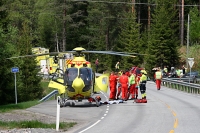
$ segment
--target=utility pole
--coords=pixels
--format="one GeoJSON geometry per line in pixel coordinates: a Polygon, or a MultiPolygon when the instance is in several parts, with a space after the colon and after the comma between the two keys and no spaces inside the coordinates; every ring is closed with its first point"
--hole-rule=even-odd
{"type": "MultiPolygon", "coordinates": [[[[141,10],[141,6],[139,3],[138,7],[138,22],[140,25],[140,18],[141,10]]],[[[140,4],[140,0],[139,1],[140,4]]]]}
{"type": "Polygon", "coordinates": [[[151,20],[150,11],[150,4],[148,0],[148,30],[150,30],[150,18],[151,20]]]}
{"type": "Polygon", "coordinates": [[[189,13],[188,15],[188,21],[187,34],[187,50],[186,57],[187,55],[186,60],[186,66],[188,69],[188,65],[187,60],[189,56],[189,30],[190,22],[189,24],[190,18],[189,13]]]}
{"type": "Polygon", "coordinates": [[[64,0],[63,14],[63,33],[62,34],[63,44],[62,47],[63,45],[62,49],[63,53],[64,52],[66,48],[66,0],[64,0]]]}
{"type": "Polygon", "coordinates": [[[134,13],[135,7],[135,0],[132,0],[132,13],[134,13]]]}
{"type": "Polygon", "coordinates": [[[181,16],[180,14],[181,20],[180,18],[181,24],[181,32],[180,36],[181,40],[181,45],[185,44],[184,43],[184,0],[179,1],[181,2],[181,16]]]}

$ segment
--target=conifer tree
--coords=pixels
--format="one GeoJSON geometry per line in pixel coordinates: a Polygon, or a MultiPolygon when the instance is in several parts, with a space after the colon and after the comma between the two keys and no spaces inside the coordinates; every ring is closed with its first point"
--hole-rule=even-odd
{"type": "MultiPolygon", "coordinates": [[[[121,51],[133,53],[137,53],[146,52],[141,50],[140,35],[139,30],[140,26],[139,25],[136,21],[135,13],[133,13],[130,11],[125,13],[123,14],[125,14],[124,17],[125,17],[123,25],[121,25],[121,31],[118,42],[118,51],[121,51]]],[[[122,57],[121,64],[121,65],[123,69],[130,68],[133,66],[137,66],[141,64],[143,61],[143,59],[138,55],[133,55],[137,57],[122,57]]]]}
{"type": "MultiPolygon", "coordinates": [[[[17,39],[16,37],[14,42],[13,40],[13,44],[17,52],[13,52],[12,56],[15,56],[32,54],[32,46],[33,48],[36,41],[36,39],[35,34],[34,34],[36,23],[34,23],[36,14],[33,13],[34,11],[35,0],[30,1],[22,0],[15,0],[17,1],[7,2],[9,8],[10,7],[8,11],[8,15],[10,20],[9,23],[18,29],[17,32],[17,39]]],[[[17,85],[18,87],[18,98],[19,102],[37,99],[37,98],[41,98],[42,94],[43,91],[41,86],[40,85],[41,78],[37,76],[38,71],[39,71],[36,66],[36,63],[35,58],[19,58],[21,59],[16,59],[14,62],[17,67],[19,67],[19,71],[17,79],[18,79],[17,85]]]]}
{"type": "Polygon", "coordinates": [[[178,29],[178,25],[177,21],[174,21],[177,17],[178,16],[176,7],[174,6],[175,0],[170,1],[166,0],[160,0],[157,4],[157,5],[152,16],[152,22],[150,32],[148,37],[149,41],[148,47],[147,49],[149,54],[146,61],[147,63],[147,67],[149,71],[154,67],[161,67],[161,68],[165,66],[174,66],[174,67],[178,64],[179,60],[178,47],[179,42],[178,39],[178,33],[177,35],[178,29]]]}
{"type": "MultiPolygon", "coordinates": [[[[43,91],[42,87],[40,85],[41,77],[38,77],[37,75],[40,70],[38,69],[37,68],[35,57],[28,58],[26,57],[21,59],[23,60],[23,62],[20,66],[20,71],[21,69],[20,76],[21,83],[19,86],[19,101],[25,101],[32,100],[36,99],[41,98],[43,91]]],[[[33,38],[32,37],[30,34],[30,30],[27,24],[27,23],[23,22],[23,27],[20,33],[21,35],[21,37],[19,39],[19,44],[22,49],[20,49],[21,56],[22,55],[28,55],[32,54],[32,46],[31,42],[33,38]]]]}

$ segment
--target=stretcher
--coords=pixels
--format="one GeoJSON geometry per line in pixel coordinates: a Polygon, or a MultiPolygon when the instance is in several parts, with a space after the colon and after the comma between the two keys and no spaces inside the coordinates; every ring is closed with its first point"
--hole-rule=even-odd
{"type": "Polygon", "coordinates": [[[147,99],[135,99],[134,102],[137,103],[147,103],[147,99]]]}

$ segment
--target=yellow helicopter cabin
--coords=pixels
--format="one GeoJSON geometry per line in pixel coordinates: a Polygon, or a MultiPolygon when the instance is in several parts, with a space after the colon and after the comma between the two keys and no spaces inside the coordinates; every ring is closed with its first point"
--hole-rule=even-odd
{"type": "Polygon", "coordinates": [[[86,61],[85,56],[82,52],[83,51],[85,51],[85,49],[81,47],[76,47],[78,48],[74,48],[73,51],[76,51],[76,55],[75,53],[73,60],[70,60],[72,61],[68,63],[68,68],[74,67],[79,68],[83,67],[87,67],[91,68],[91,63],[88,61],[86,61]]]}

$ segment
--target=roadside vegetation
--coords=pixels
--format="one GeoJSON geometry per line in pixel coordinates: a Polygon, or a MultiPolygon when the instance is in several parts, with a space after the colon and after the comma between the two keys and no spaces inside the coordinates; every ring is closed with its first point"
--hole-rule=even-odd
{"type": "MultiPolygon", "coordinates": [[[[56,128],[56,124],[54,123],[44,123],[37,120],[25,121],[1,121],[0,119],[0,129],[5,129],[5,130],[9,129],[18,128],[45,128],[54,129],[56,128]]],[[[40,103],[39,100],[35,100],[33,101],[23,102],[15,104],[9,104],[0,106],[0,113],[4,113],[11,112],[15,110],[21,110],[29,108],[36,105],[40,103]]],[[[78,123],[72,122],[60,122],[59,127],[59,128],[65,131],[77,124],[78,123]]],[[[51,92],[52,90],[48,88],[48,83],[50,82],[42,81],[41,83],[41,87],[42,87],[44,91],[43,94],[44,96],[51,92]]]]}
{"type": "Polygon", "coordinates": [[[194,58],[194,64],[192,68],[191,67],[192,71],[196,71],[200,72],[200,58],[198,53],[200,52],[200,46],[198,45],[192,45],[194,46],[189,46],[189,50],[188,50],[189,52],[187,56],[186,52],[187,54],[187,50],[186,46],[184,46],[180,47],[179,52],[181,57],[180,61],[182,64],[186,64],[188,65],[184,65],[188,68],[188,72],[189,70],[189,66],[187,63],[186,60],[187,62],[187,58],[194,58]]]}
{"type": "Polygon", "coordinates": [[[0,108],[0,113],[3,113],[13,111],[11,110],[25,109],[36,105],[39,104],[38,100],[34,100],[34,101],[23,102],[15,104],[1,105],[0,108]]]}
{"type": "MultiPolygon", "coordinates": [[[[7,130],[5,129],[22,128],[47,128],[54,129],[56,128],[56,124],[55,123],[51,123],[51,124],[41,122],[37,120],[25,121],[1,121],[0,119],[0,129],[4,129],[7,130]]],[[[0,113],[4,113],[14,111],[12,110],[17,110],[29,108],[29,107],[34,106],[38,104],[39,104],[38,100],[36,100],[34,101],[24,102],[16,104],[12,104],[4,105],[0,106],[0,113]]],[[[60,129],[65,130],[66,130],[72,127],[78,123],[72,122],[61,122],[59,126],[60,129]]]]}
{"type": "MultiPolygon", "coordinates": [[[[0,113],[8,112],[13,110],[20,109],[24,109],[29,108],[38,104],[39,104],[39,99],[36,99],[36,100],[24,102],[20,102],[16,104],[12,103],[14,104],[1,105],[0,108],[0,113]]],[[[52,90],[53,89],[49,88],[48,87],[49,82],[43,81],[41,81],[41,86],[44,91],[43,92],[43,96],[45,96],[52,91],[52,90]]]]}
{"type": "MultiPolygon", "coordinates": [[[[12,121],[8,122],[0,121],[0,128],[6,129],[21,128],[47,128],[54,129],[56,128],[56,124],[52,124],[42,123],[43,122],[32,120],[34,121],[19,121],[21,122],[12,121]]],[[[69,122],[71,123],[66,122],[62,122],[59,124],[59,128],[63,130],[66,130],[72,127],[77,123],[73,122],[69,122]]]]}

